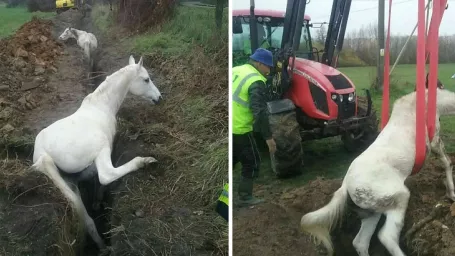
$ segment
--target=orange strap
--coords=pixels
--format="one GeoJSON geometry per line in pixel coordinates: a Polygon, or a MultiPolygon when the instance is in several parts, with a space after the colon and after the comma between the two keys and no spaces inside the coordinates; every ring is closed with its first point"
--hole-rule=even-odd
{"type": "MultiPolygon", "coordinates": [[[[448,0],[433,0],[433,9],[428,36],[428,40],[426,43],[425,10],[425,0],[418,0],[418,17],[417,54],[416,58],[417,62],[416,69],[416,150],[414,168],[413,166],[412,175],[420,171],[423,165],[426,155],[426,132],[428,131],[429,138],[431,143],[434,136],[435,129],[436,109],[436,98],[438,65],[438,50],[439,28],[445,8],[448,0]],[[428,93],[428,103],[425,102],[425,62],[428,55],[430,60],[430,65],[428,93]],[[426,114],[426,105],[429,108],[426,114]]],[[[389,0],[389,9],[388,26],[385,51],[384,64],[384,77],[381,122],[381,130],[385,127],[388,121],[389,115],[389,93],[390,89],[389,86],[390,80],[389,76],[390,56],[390,35],[391,13],[392,0],[389,0]]]]}
{"type": "Polygon", "coordinates": [[[425,159],[426,153],[426,148],[425,111],[425,63],[425,37],[426,33],[425,24],[425,0],[418,0],[418,27],[416,61],[417,59],[416,74],[416,150],[414,168],[413,166],[412,174],[417,173],[421,168],[425,159]]]}
{"type": "Polygon", "coordinates": [[[389,115],[389,104],[390,106],[389,100],[390,96],[389,95],[390,87],[389,89],[390,79],[390,75],[389,77],[390,69],[390,34],[391,14],[392,0],[389,0],[389,6],[388,25],[386,41],[385,50],[384,63],[383,86],[382,112],[381,115],[381,129],[383,129],[386,125],[388,121],[389,115]]]}
{"type": "Polygon", "coordinates": [[[417,82],[416,120],[416,154],[414,167],[412,171],[412,175],[418,173],[422,167],[426,156],[426,131],[428,133],[430,143],[433,139],[435,131],[436,107],[437,78],[438,70],[439,28],[445,8],[447,0],[433,0],[433,5],[432,16],[428,33],[428,41],[425,43],[425,0],[419,0],[418,21],[417,64],[417,74],[416,78],[417,82]],[[428,80],[428,101],[425,105],[425,58],[428,53],[429,55],[430,71],[428,80]],[[425,106],[427,104],[427,113],[425,106]]]}

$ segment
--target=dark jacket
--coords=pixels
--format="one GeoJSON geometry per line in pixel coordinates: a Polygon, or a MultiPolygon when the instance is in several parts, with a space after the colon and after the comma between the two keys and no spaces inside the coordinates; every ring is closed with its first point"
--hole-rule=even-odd
{"type": "Polygon", "coordinates": [[[260,132],[263,138],[267,140],[272,138],[272,134],[270,128],[268,117],[267,107],[266,102],[267,101],[266,94],[266,84],[261,81],[256,81],[250,86],[248,91],[249,97],[250,108],[253,114],[254,118],[254,122],[253,126],[255,131],[260,132]]]}

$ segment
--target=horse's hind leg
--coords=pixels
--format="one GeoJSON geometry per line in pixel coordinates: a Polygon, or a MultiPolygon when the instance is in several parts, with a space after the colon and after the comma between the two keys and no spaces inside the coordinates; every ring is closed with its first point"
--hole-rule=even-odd
{"type": "Polygon", "coordinates": [[[381,215],[380,213],[375,213],[361,220],[361,225],[360,229],[358,233],[353,241],[353,245],[359,255],[360,256],[369,256],[369,255],[368,251],[371,238],[375,230],[380,219],[381,215]]]}
{"type": "Polygon", "coordinates": [[[432,149],[432,151],[436,153],[444,165],[446,175],[446,179],[444,183],[446,187],[446,196],[450,198],[451,200],[455,201],[455,197],[454,186],[452,171],[453,173],[453,167],[450,159],[445,152],[444,145],[440,137],[435,137],[432,144],[431,143],[432,149]]]}
{"type": "Polygon", "coordinates": [[[386,221],[384,225],[378,234],[378,237],[381,242],[386,248],[392,256],[405,256],[404,252],[400,249],[399,244],[399,238],[404,222],[405,215],[410,195],[408,188],[400,192],[395,194],[395,200],[397,208],[388,210],[385,213],[386,217],[386,221]]]}

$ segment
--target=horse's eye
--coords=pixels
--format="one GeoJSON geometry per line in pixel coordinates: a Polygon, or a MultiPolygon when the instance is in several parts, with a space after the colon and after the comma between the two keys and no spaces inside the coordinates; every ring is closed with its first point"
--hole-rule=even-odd
{"type": "Polygon", "coordinates": [[[144,78],[145,83],[148,83],[149,82],[149,78],[145,79],[144,78]]]}

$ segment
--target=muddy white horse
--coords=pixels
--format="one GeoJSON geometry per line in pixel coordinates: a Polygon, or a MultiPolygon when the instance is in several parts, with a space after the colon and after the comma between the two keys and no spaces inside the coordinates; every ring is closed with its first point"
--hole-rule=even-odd
{"type": "Polygon", "coordinates": [[[84,31],[69,27],[64,30],[64,31],[59,37],[59,39],[65,41],[69,39],[69,38],[73,38],[77,40],[77,44],[83,49],[84,53],[85,56],[88,61],[91,68],[93,68],[93,54],[96,49],[97,49],[98,45],[97,39],[94,34],[84,31]]]}
{"type": "MultiPolygon", "coordinates": [[[[369,243],[382,214],[386,215],[386,221],[378,234],[379,239],[392,256],[400,256],[405,255],[399,246],[399,238],[404,222],[405,215],[411,193],[404,184],[405,179],[411,174],[415,159],[416,145],[415,141],[416,131],[416,93],[413,92],[398,99],[394,104],[390,119],[385,127],[368,149],[358,156],[351,164],[345,176],[341,186],[334,194],[330,202],[322,208],[304,215],[301,219],[301,227],[305,232],[309,233],[325,246],[329,254],[333,256],[333,247],[330,237],[330,232],[335,226],[346,210],[348,201],[355,204],[355,210],[361,218],[361,225],[360,230],[353,241],[353,245],[360,256],[368,256],[369,243]]],[[[439,116],[455,115],[455,93],[445,89],[437,89],[437,108],[435,134],[432,142],[426,137],[428,157],[430,150],[436,154],[444,164],[446,176],[445,181],[447,197],[455,201],[454,187],[451,161],[444,151],[444,146],[439,136],[440,127],[439,116]]]]}
{"type": "Polygon", "coordinates": [[[101,185],[106,185],[131,172],[138,170],[146,165],[158,161],[152,157],[136,157],[122,166],[114,167],[111,160],[111,154],[116,127],[116,115],[128,92],[134,95],[142,97],[154,104],[158,103],[162,98],[161,93],[153,83],[143,65],[142,56],[137,64],[132,56],[130,55],[129,64],[107,77],[103,83],[92,93],[86,96],[77,111],[71,115],[55,122],[43,130],[37,135],[34,147],[33,168],[47,175],[71,203],[85,224],[88,233],[100,248],[105,248],[104,244],[98,233],[93,220],[88,214],[77,189],[76,192],[71,189],[59,173],[74,174],[81,173],[85,178],[97,174],[101,185]]]}

